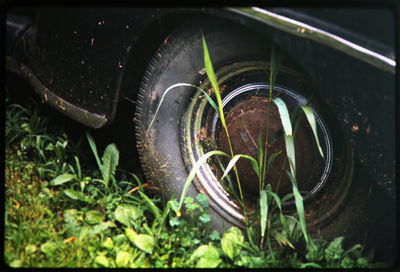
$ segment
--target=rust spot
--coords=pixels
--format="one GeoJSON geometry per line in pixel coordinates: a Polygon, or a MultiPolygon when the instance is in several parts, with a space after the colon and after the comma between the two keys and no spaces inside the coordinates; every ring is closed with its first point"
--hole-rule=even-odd
{"type": "MultiPolygon", "coordinates": [[[[278,136],[283,129],[278,109],[270,104],[265,97],[254,97],[237,104],[226,114],[226,121],[230,136],[231,143],[235,154],[245,154],[256,158],[258,150],[258,139],[261,132],[262,142],[265,143],[266,134],[267,128],[269,131],[268,143],[271,145],[268,150],[268,156],[273,153],[282,152],[275,160],[267,174],[267,183],[271,184],[272,189],[282,195],[291,192],[292,187],[289,179],[285,174],[285,170],[289,169],[285,153],[286,149],[283,137],[278,136]],[[273,138],[277,138],[276,142],[272,143],[273,138]]],[[[296,159],[298,168],[297,178],[300,189],[307,191],[315,186],[316,173],[319,173],[324,164],[323,160],[319,156],[313,138],[312,131],[305,126],[299,126],[295,139],[296,159]]],[[[237,167],[243,187],[250,195],[257,196],[259,189],[258,178],[249,160],[238,160],[237,167]]],[[[221,150],[225,152],[230,153],[228,141],[224,129],[219,136],[219,145],[221,150]]]]}
{"type": "Polygon", "coordinates": [[[59,98],[56,102],[55,104],[61,109],[64,110],[66,109],[63,104],[64,100],[63,102],[63,99],[59,98]]]}
{"type": "Polygon", "coordinates": [[[198,142],[203,142],[207,137],[207,133],[205,129],[206,128],[201,128],[199,134],[196,135],[195,141],[198,142]]]}
{"type": "Polygon", "coordinates": [[[356,132],[355,133],[359,131],[359,126],[357,124],[353,124],[351,128],[352,132],[356,132]]]}
{"type": "Polygon", "coordinates": [[[297,32],[302,34],[305,33],[306,30],[303,28],[299,28],[298,27],[297,32]]]}
{"type": "Polygon", "coordinates": [[[68,243],[75,241],[77,238],[78,237],[72,237],[68,238],[63,241],[65,244],[68,243]]]}

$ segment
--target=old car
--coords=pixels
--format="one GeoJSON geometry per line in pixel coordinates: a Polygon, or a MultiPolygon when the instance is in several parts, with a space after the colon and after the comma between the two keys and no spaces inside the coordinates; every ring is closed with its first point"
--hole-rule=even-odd
{"type": "MultiPolygon", "coordinates": [[[[328,7],[281,8],[275,7],[169,7],[40,7],[11,6],[7,11],[6,68],[27,80],[42,100],[73,119],[92,128],[102,128],[114,122],[120,101],[133,101],[135,130],[123,127],[121,132],[129,135],[136,145],[144,173],[148,181],[157,184],[165,199],[182,193],[186,178],[196,162],[211,148],[227,151],[227,137],[221,127],[219,117],[202,92],[190,86],[180,86],[166,93],[173,84],[183,83],[201,87],[206,90],[211,88],[204,68],[202,34],[206,39],[213,64],[222,92],[222,100],[235,152],[256,156],[258,132],[268,126],[276,134],[283,129],[276,109],[272,109],[268,123],[265,104],[268,97],[271,53],[274,49],[282,59],[272,92],[283,99],[290,109],[306,104],[311,105],[316,119],[319,138],[325,157],[320,156],[310,128],[305,122],[300,123],[296,137],[296,159],[298,163],[298,185],[303,194],[309,228],[328,239],[344,234],[348,243],[359,243],[376,249],[378,258],[392,264],[396,259],[395,202],[396,198],[395,123],[396,74],[395,47],[395,10],[388,6],[340,8],[328,7]]],[[[226,189],[221,185],[214,161],[208,161],[199,169],[187,195],[206,194],[210,203],[211,224],[215,229],[224,230],[231,226],[243,227],[243,213],[226,189]]],[[[283,170],[287,166],[282,155],[268,175],[269,184],[282,196],[290,192],[290,183],[283,170]]],[[[258,185],[249,165],[244,161],[238,164],[245,194],[250,207],[256,198],[258,185]]],[[[278,139],[274,149],[284,150],[283,139],[278,139]]],[[[286,210],[293,209],[293,205],[287,205],[286,210]]]]}

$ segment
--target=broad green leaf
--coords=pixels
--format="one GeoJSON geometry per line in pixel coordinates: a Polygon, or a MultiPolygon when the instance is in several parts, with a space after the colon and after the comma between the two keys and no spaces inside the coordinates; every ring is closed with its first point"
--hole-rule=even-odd
{"type": "Polygon", "coordinates": [[[105,217],[104,216],[102,213],[96,210],[91,210],[85,213],[85,218],[86,222],[93,225],[93,224],[97,224],[103,221],[105,217]]]}
{"type": "Polygon", "coordinates": [[[116,227],[115,223],[111,221],[108,221],[104,222],[104,221],[99,223],[95,225],[94,225],[90,231],[91,236],[92,235],[95,234],[102,233],[111,227],[116,227]]]}
{"type": "Polygon", "coordinates": [[[114,246],[114,243],[111,237],[107,237],[105,241],[102,244],[102,246],[106,248],[111,250],[114,246]]]}
{"type": "Polygon", "coordinates": [[[63,191],[65,195],[72,199],[81,201],[89,203],[92,203],[93,201],[93,200],[81,192],[72,190],[73,189],[66,189],[63,191]]]}
{"type": "Polygon", "coordinates": [[[103,154],[102,161],[102,166],[101,171],[103,176],[103,180],[105,185],[108,186],[109,182],[114,176],[116,168],[118,164],[119,158],[119,152],[115,144],[109,144],[106,148],[103,154]]]}
{"type": "Polygon", "coordinates": [[[134,259],[133,258],[133,256],[129,253],[125,251],[119,251],[117,254],[115,264],[116,262],[117,267],[128,267],[130,260],[134,259]]]}
{"type": "Polygon", "coordinates": [[[328,246],[325,250],[325,257],[327,261],[331,261],[339,259],[342,255],[344,251],[342,247],[342,245],[344,237],[342,236],[334,239],[328,246]]]}
{"type": "Polygon", "coordinates": [[[48,256],[52,256],[55,251],[57,250],[58,246],[56,242],[49,241],[41,245],[41,251],[47,255],[48,256]]]}
{"type": "Polygon", "coordinates": [[[50,185],[54,186],[61,185],[72,180],[76,179],[76,175],[70,174],[64,174],[57,176],[57,177],[50,181],[50,185]]]}
{"type": "Polygon", "coordinates": [[[63,218],[67,228],[67,234],[72,237],[73,236],[78,236],[80,232],[80,225],[78,219],[78,211],[75,209],[66,209],[63,214],[63,218]]]}
{"type": "Polygon", "coordinates": [[[191,84],[185,83],[179,83],[172,85],[166,89],[162,96],[160,101],[158,105],[154,115],[147,129],[147,131],[151,128],[155,120],[157,115],[166,95],[173,89],[179,87],[191,87],[195,88],[203,93],[208,101],[214,109],[218,112],[218,108],[214,101],[212,99],[204,90],[197,86],[191,84]]]}
{"type": "Polygon", "coordinates": [[[85,133],[87,137],[89,144],[95,157],[96,161],[98,165],[98,168],[101,169],[102,167],[102,165],[99,157],[98,154],[97,150],[96,145],[91,135],[86,131],[85,133]]]}
{"type": "Polygon", "coordinates": [[[29,255],[34,253],[37,249],[38,248],[34,245],[30,244],[26,246],[25,249],[25,253],[29,255]]]}
{"type": "Polygon", "coordinates": [[[206,195],[199,193],[196,197],[196,198],[199,203],[201,207],[207,207],[209,206],[208,197],[206,195]]]}
{"type": "Polygon", "coordinates": [[[9,263],[10,267],[14,268],[18,268],[23,266],[23,262],[21,260],[17,259],[15,260],[13,260],[10,264],[9,263]]]}
{"type": "Polygon", "coordinates": [[[324,158],[324,156],[319,140],[317,133],[317,127],[314,114],[312,108],[309,106],[300,106],[303,111],[304,112],[311,127],[318,147],[318,149],[322,157],[324,158]]]}
{"type": "Polygon", "coordinates": [[[132,243],[136,246],[143,251],[147,253],[152,253],[153,250],[155,245],[155,241],[153,237],[149,235],[145,234],[138,234],[133,230],[129,228],[125,228],[125,233],[131,243],[132,243]]]}
{"type": "Polygon", "coordinates": [[[135,206],[128,204],[120,204],[116,209],[114,213],[114,216],[117,221],[128,227],[132,226],[131,225],[130,221],[135,221],[143,215],[143,210],[142,210],[135,206]]]}
{"type": "Polygon", "coordinates": [[[109,261],[107,257],[103,255],[100,255],[96,257],[95,260],[96,263],[101,265],[105,267],[109,267],[109,261]]]}
{"type": "Polygon", "coordinates": [[[225,177],[229,172],[235,165],[237,161],[241,158],[245,158],[249,160],[250,160],[251,163],[254,171],[255,171],[257,175],[259,175],[259,171],[258,162],[252,157],[248,155],[241,154],[237,154],[231,159],[224,172],[223,175],[220,180],[224,179],[225,177]]]}
{"type": "Polygon", "coordinates": [[[131,241],[133,244],[134,238],[137,234],[133,229],[129,228],[125,228],[125,234],[129,241],[131,241]]]}
{"type": "Polygon", "coordinates": [[[219,258],[208,258],[202,257],[204,258],[199,258],[196,264],[196,268],[214,268],[218,266],[221,262],[221,259],[219,258]]]}
{"type": "Polygon", "coordinates": [[[354,260],[353,262],[352,258],[348,257],[346,257],[342,259],[340,263],[342,269],[343,268],[353,268],[354,266],[354,260]]]}
{"type": "Polygon", "coordinates": [[[134,237],[134,243],[138,248],[147,253],[152,253],[153,249],[155,245],[155,242],[153,237],[147,234],[139,234],[134,237]]]}
{"type": "Polygon", "coordinates": [[[261,190],[263,191],[260,191],[260,200],[259,198],[260,204],[260,223],[261,233],[261,237],[264,237],[266,229],[268,216],[268,202],[267,193],[265,190],[261,190]]]}
{"type": "Polygon", "coordinates": [[[180,200],[178,207],[178,214],[181,209],[188,190],[190,185],[194,178],[197,172],[200,168],[207,160],[209,158],[212,156],[216,155],[220,155],[230,157],[229,155],[221,151],[214,150],[209,152],[205,154],[197,161],[192,169],[189,174],[185,182],[182,192],[180,200]]]}
{"type": "Polygon", "coordinates": [[[218,266],[221,261],[219,254],[217,250],[213,245],[209,244],[207,245],[202,245],[200,246],[195,250],[190,258],[191,260],[196,261],[196,268],[214,268],[218,266]]]}
{"type": "Polygon", "coordinates": [[[222,238],[221,241],[221,247],[224,253],[232,260],[236,258],[239,255],[244,239],[242,232],[236,227],[231,227],[229,230],[224,233],[222,238]]]}
{"type": "Polygon", "coordinates": [[[120,246],[126,242],[127,242],[127,236],[123,234],[118,234],[120,235],[113,236],[113,238],[112,238],[116,246],[120,247],[120,246]]]}

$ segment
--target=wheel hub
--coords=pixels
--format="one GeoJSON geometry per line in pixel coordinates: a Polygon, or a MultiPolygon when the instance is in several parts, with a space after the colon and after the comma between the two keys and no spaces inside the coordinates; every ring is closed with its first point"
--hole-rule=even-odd
{"type": "MultiPolygon", "coordinates": [[[[258,139],[261,131],[262,142],[264,146],[266,138],[266,131],[268,131],[268,145],[267,161],[271,154],[281,151],[267,173],[265,183],[270,185],[281,197],[292,192],[292,185],[285,171],[290,169],[287,160],[285,143],[279,111],[274,103],[269,103],[270,93],[270,86],[265,83],[265,74],[266,68],[265,64],[256,62],[244,62],[225,66],[217,70],[217,74],[222,92],[222,104],[234,154],[245,154],[257,158],[258,146],[258,139]]],[[[307,201],[314,198],[327,181],[332,165],[332,143],[326,127],[317,112],[314,111],[321,143],[325,156],[324,160],[319,154],[312,131],[303,115],[303,119],[299,124],[295,134],[296,170],[297,185],[304,200],[307,201]]],[[[219,115],[207,101],[202,92],[198,91],[193,95],[182,124],[185,140],[182,150],[186,150],[190,165],[194,166],[203,155],[212,150],[221,150],[228,154],[231,154],[225,132],[220,121],[219,115]]],[[[194,184],[200,192],[206,193],[214,203],[213,207],[223,216],[240,226],[244,220],[241,209],[221,179],[223,171],[220,167],[221,161],[225,168],[229,160],[222,157],[213,156],[197,170],[194,184]]],[[[245,195],[246,205],[254,208],[259,195],[259,183],[258,178],[249,160],[241,158],[236,164],[243,191],[245,195]]],[[[276,84],[271,91],[272,98],[280,97],[287,105],[289,112],[293,112],[296,107],[307,104],[307,99],[291,89],[276,84]]],[[[206,91],[210,88],[210,83],[206,81],[199,86],[206,91]]],[[[231,175],[231,182],[235,185],[235,175],[231,175]]],[[[292,205],[295,201],[289,202],[283,205],[292,205]]],[[[282,73],[292,73],[288,69],[282,73]]],[[[193,169],[189,166],[188,170],[193,169]]]]}
{"type": "MultiPolygon", "coordinates": [[[[234,154],[245,154],[257,159],[259,137],[262,137],[263,152],[264,152],[265,141],[268,130],[268,140],[267,159],[274,153],[281,152],[273,163],[266,177],[266,183],[271,184],[272,190],[283,196],[291,191],[291,183],[284,170],[289,170],[285,150],[285,143],[282,136],[282,125],[279,113],[275,105],[268,102],[268,98],[256,96],[253,96],[236,104],[230,109],[226,115],[226,121],[234,154]]],[[[310,152],[306,147],[313,147],[313,136],[309,127],[302,126],[297,132],[295,139],[299,170],[297,174],[299,186],[301,188],[308,188],[307,183],[312,173],[313,167],[318,160],[316,152],[310,152]]],[[[258,197],[259,183],[257,175],[254,171],[249,160],[241,159],[237,164],[240,179],[247,194],[253,197],[258,197]]],[[[225,131],[221,130],[219,137],[219,145],[221,149],[227,153],[231,153],[225,131]]]]}

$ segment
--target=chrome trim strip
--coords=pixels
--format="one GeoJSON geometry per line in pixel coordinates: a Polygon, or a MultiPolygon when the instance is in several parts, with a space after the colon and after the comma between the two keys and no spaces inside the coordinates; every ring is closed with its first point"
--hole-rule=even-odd
{"type": "Polygon", "coordinates": [[[388,57],[375,52],[369,49],[356,44],[350,41],[340,37],[334,34],[301,22],[257,7],[241,8],[232,8],[228,7],[227,9],[231,11],[262,22],[265,24],[278,29],[298,36],[307,38],[334,48],[379,68],[395,74],[396,66],[396,61],[388,57]]]}

